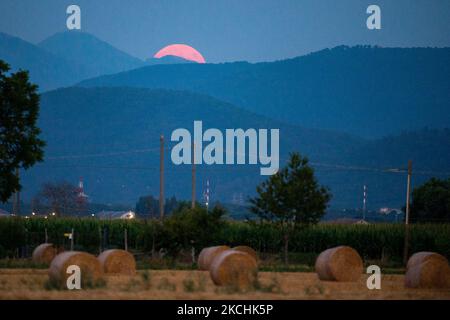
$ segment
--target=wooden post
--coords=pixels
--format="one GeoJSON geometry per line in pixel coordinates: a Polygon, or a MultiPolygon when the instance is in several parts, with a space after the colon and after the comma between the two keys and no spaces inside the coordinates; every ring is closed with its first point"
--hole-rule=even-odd
{"type": "Polygon", "coordinates": [[[407,189],[406,200],[405,221],[405,235],[404,250],[404,254],[403,261],[405,265],[407,264],[409,252],[409,242],[410,234],[409,230],[410,200],[410,187],[411,183],[412,167],[412,162],[410,159],[408,162],[407,189]]]}
{"type": "Polygon", "coordinates": [[[154,224],[153,223],[152,230],[152,252],[151,254],[152,258],[155,258],[156,254],[155,253],[155,235],[156,229],[154,224]]]}
{"type": "Polygon", "coordinates": [[[47,228],[45,228],[45,243],[48,243],[48,235],[47,228]]]}
{"type": "Polygon", "coordinates": [[[102,236],[102,229],[99,225],[98,232],[99,230],[99,254],[103,253],[102,252],[102,245],[103,241],[102,236]]]}
{"type": "Polygon", "coordinates": [[[127,230],[125,227],[124,232],[124,247],[125,251],[128,251],[128,244],[127,237],[128,239],[127,234],[127,230]]]}
{"type": "Polygon", "coordinates": [[[73,251],[74,249],[74,228],[72,228],[71,233],[71,239],[70,250],[73,251]]]}

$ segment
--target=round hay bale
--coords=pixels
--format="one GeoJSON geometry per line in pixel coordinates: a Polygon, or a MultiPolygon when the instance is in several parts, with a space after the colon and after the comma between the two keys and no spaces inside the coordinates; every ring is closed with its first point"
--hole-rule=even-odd
{"type": "Polygon", "coordinates": [[[253,285],[257,277],[258,270],[256,261],[253,257],[246,253],[233,250],[227,250],[216,256],[210,268],[210,276],[214,283],[219,286],[226,286],[241,289],[245,289],[253,285]]]}
{"type": "Polygon", "coordinates": [[[328,249],[322,252],[318,257],[315,264],[315,269],[320,280],[344,282],[353,282],[359,279],[363,271],[363,262],[357,251],[350,247],[346,246],[339,246],[337,247],[328,249]]]}
{"type": "Polygon", "coordinates": [[[133,255],[128,252],[124,250],[114,249],[103,251],[98,257],[98,259],[102,267],[103,273],[114,274],[131,275],[135,275],[136,271],[136,263],[133,255]]]}
{"type": "Polygon", "coordinates": [[[433,252],[427,252],[423,251],[425,252],[418,252],[414,254],[409,258],[406,269],[408,270],[413,267],[417,265],[419,265],[426,261],[431,260],[438,260],[448,264],[448,260],[443,256],[437,253],[433,252]]]}
{"type": "Polygon", "coordinates": [[[237,246],[231,249],[236,251],[243,252],[248,254],[255,259],[256,262],[258,262],[258,255],[256,251],[252,248],[248,246],[237,246]]]}
{"type": "Polygon", "coordinates": [[[81,281],[82,287],[96,285],[102,278],[103,272],[99,260],[94,256],[85,252],[67,251],[56,256],[51,263],[49,270],[49,278],[52,285],[61,288],[66,288],[67,278],[71,275],[67,273],[67,268],[71,265],[75,265],[79,267],[81,271],[81,281]]]}
{"type": "Polygon", "coordinates": [[[410,288],[416,288],[439,289],[450,288],[450,268],[447,262],[440,259],[429,259],[419,264],[415,264],[408,269],[405,275],[405,287],[410,288]]]}
{"type": "Polygon", "coordinates": [[[50,243],[43,243],[36,247],[33,252],[32,257],[32,261],[35,263],[40,263],[47,264],[49,265],[57,254],[57,249],[50,243]]]}
{"type": "Polygon", "coordinates": [[[209,270],[210,267],[215,257],[222,252],[230,249],[230,247],[228,246],[215,246],[211,247],[208,247],[203,249],[200,253],[198,259],[198,268],[201,270],[209,270]]]}

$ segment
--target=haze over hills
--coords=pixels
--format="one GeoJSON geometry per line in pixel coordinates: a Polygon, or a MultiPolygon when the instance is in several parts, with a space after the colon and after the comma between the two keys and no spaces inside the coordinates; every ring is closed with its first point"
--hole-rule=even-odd
{"type": "MultiPolygon", "coordinates": [[[[188,92],[139,88],[79,88],[73,87],[44,93],[41,99],[41,113],[39,123],[46,141],[45,162],[34,167],[24,174],[24,199],[33,196],[41,184],[47,181],[69,180],[74,183],[83,175],[86,191],[94,202],[106,202],[134,204],[139,196],[147,194],[158,195],[159,173],[159,137],[162,132],[166,138],[166,193],[185,200],[190,197],[191,169],[189,165],[174,166],[170,159],[170,152],[175,143],[169,141],[171,132],[178,128],[186,128],[193,133],[193,120],[202,120],[204,129],[215,128],[222,130],[229,128],[280,128],[280,148],[281,166],[285,163],[289,152],[298,151],[308,156],[316,170],[321,183],[329,186],[334,196],[332,206],[337,207],[356,207],[360,205],[362,185],[368,183],[370,195],[369,207],[398,206],[404,202],[405,174],[384,173],[373,170],[350,169],[354,166],[367,165],[366,150],[372,149],[372,154],[385,152],[383,144],[336,132],[305,128],[289,125],[257,115],[211,97],[188,92]]],[[[207,178],[211,182],[211,200],[229,202],[236,195],[242,193],[244,199],[255,192],[256,184],[268,177],[260,176],[259,165],[197,165],[197,197],[201,200],[207,178]]],[[[398,163],[384,162],[382,158],[373,164],[375,168],[404,167],[403,159],[411,157],[415,163],[424,163],[421,158],[428,157],[428,150],[415,150],[415,154],[409,154],[410,150],[404,150],[398,163]]],[[[450,140],[450,131],[433,131],[423,135],[424,144],[440,136],[448,151],[450,140]]],[[[440,162],[450,170],[450,153],[442,152],[440,162]]],[[[403,140],[394,137],[388,149],[402,144],[403,140]]],[[[414,176],[414,184],[422,182],[430,176],[414,176]]]]}
{"type": "Polygon", "coordinates": [[[358,163],[363,166],[376,167],[380,164],[392,168],[398,167],[401,163],[405,169],[408,160],[414,159],[414,169],[421,171],[447,171],[450,177],[450,128],[440,130],[436,129],[425,128],[415,131],[406,131],[394,136],[388,136],[366,143],[362,149],[350,155],[350,157],[354,163],[358,163]]]}
{"type": "MultiPolygon", "coordinates": [[[[298,151],[308,156],[316,170],[321,183],[330,187],[333,194],[332,206],[339,208],[359,208],[361,203],[362,185],[367,184],[369,189],[368,207],[374,209],[384,206],[400,207],[404,201],[405,176],[402,170],[409,159],[413,160],[414,176],[413,185],[418,185],[432,176],[443,176],[450,171],[450,129],[449,109],[450,93],[450,49],[419,48],[409,49],[392,49],[361,47],[339,47],[288,60],[252,64],[244,62],[217,64],[195,64],[174,56],[140,61],[88,34],[75,32],[58,34],[37,45],[0,33],[0,58],[17,68],[30,70],[31,79],[40,85],[40,91],[71,85],[94,75],[119,72],[82,81],[79,86],[42,93],[39,125],[47,142],[45,163],[36,166],[24,174],[24,198],[31,198],[43,182],[66,180],[75,183],[81,175],[85,178],[87,191],[95,202],[119,202],[132,205],[141,195],[158,193],[159,169],[159,137],[162,132],[166,137],[166,193],[185,200],[190,197],[190,166],[173,166],[170,161],[170,134],[174,129],[184,127],[192,132],[193,120],[202,120],[205,128],[279,128],[281,165],[286,161],[289,152],[298,151]]],[[[201,199],[206,178],[211,181],[211,199],[229,202],[236,194],[253,195],[257,183],[266,178],[260,176],[259,165],[209,166],[198,166],[197,198],[201,199]]]]}
{"type": "Polygon", "coordinates": [[[37,46],[19,38],[8,35],[0,32],[0,58],[9,64],[14,72],[19,69],[28,70],[30,74],[31,81],[39,85],[40,92],[51,88],[70,85],[87,77],[91,74],[85,68],[69,62],[65,58],[57,56],[37,46]]]}
{"type": "Polygon", "coordinates": [[[70,62],[83,67],[93,76],[115,73],[140,67],[146,65],[143,61],[137,58],[133,57],[88,33],[77,31],[68,31],[55,34],[39,43],[38,46],[58,56],[63,57],[70,62]]]}
{"type": "MultiPolygon", "coordinates": [[[[281,128],[280,155],[284,160],[294,144],[312,157],[319,157],[325,161],[334,161],[351,146],[358,145],[362,140],[348,135],[293,127],[248,112],[210,97],[186,92],[132,88],[69,88],[43,93],[41,100],[41,112],[39,124],[43,131],[43,138],[47,141],[46,156],[75,155],[74,157],[46,161],[45,165],[35,167],[32,172],[41,172],[33,179],[35,187],[40,185],[37,181],[69,179],[76,181],[79,176],[83,176],[87,185],[99,179],[99,185],[92,186],[96,194],[96,198],[105,201],[121,200],[129,201],[139,195],[158,190],[159,137],[162,132],[166,137],[166,144],[168,148],[175,145],[169,141],[171,132],[178,128],[186,128],[192,132],[194,120],[202,120],[204,128],[216,128],[220,129],[233,128],[281,128]],[[119,156],[90,157],[80,158],[76,156],[103,153],[107,155],[119,151],[119,156]],[[152,149],[148,152],[127,152],[142,149],[152,149]],[[82,167],[75,168],[64,167],[69,163],[82,167]],[[143,169],[120,169],[123,167],[141,168],[143,169]],[[83,168],[92,165],[100,168],[83,168]],[[123,191],[122,185],[128,186],[123,191]]],[[[245,166],[223,166],[198,167],[199,182],[207,175],[215,185],[216,198],[220,193],[222,199],[231,197],[230,193],[238,185],[242,186],[241,192],[246,194],[254,191],[255,182],[260,180],[259,165],[245,166]]],[[[190,166],[177,166],[170,165],[169,153],[167,153],[167,191],[185,198],[189,196],[190,166]]],[[[202,191],[199,186],[199,198],[202,191]]]]}
{"type": "Polygon", "coordinates": [[[87,80],[80,83],[81,86],[128,86],[187,90],[213,96],[253,112],[301,126],[342,131],[367,137],[380,137],[384,135],[398,133],[403,130],[415,130],[427,126],[434,128],[450,127],[449,105],[450,97],[450,48],[410,48],[348,47],[342,46],[317,52],[305,56],[280,61],[252,64],[244,62],[217,64],[193,64],[149,66],[134,70],[87,80]]]}
{"type": "Polygon", "coordinates": [[[76,31],[66,31],[53,35],[36,45],[19,38],[0,32],[0,58],[12,66],[12,70],[24,69],[30,71],[31,80],[38,85],[41,92],[61,87],[69,86],[85,79],[107,74],[112,74],[145,66],[161,64],[181,64],[190,62],[181,58],[169,56],[160,59],[150,58],[144,61],[134,57],[116,48],[88,33],[76,31]]]}
{"type": "Polygon", "coordinates": [[[0,58],[11,64],[15,70],[19,68],[30,70],[31,79],[39,85],[41,91],[67,86],[81,81],[80,86],[128,86],[185,90],[209,95],[264,116],[300,126],[346,132],[370,138],[399,133],[403,130],[417,130],[424,127],[437,128],[450,127],[449,105],[450,91],[450,48],[418,48],[338,47],[287,60],[252,64],[244,62],[217,64],[195,64],[176,57],[150,58],[145,61],[135,58],[84,32],[73,31],[55,34],[37,45],[0,33],[0,58]]]}
{"type": "Polygon", "coordinates": [[[148,65],[180,63],[189,63],[185,59],[174,57],[166,57],[162,59],[149,59],[145,61],[135,58],[88,33],[75,31],[69,31],[55,34],[36,45],[19,38],[0,32],[0,58],[12,66],[12,70],[24,69],[30,71],[31,80],[38,85],[41,92],[53,89],[72,85],[84,79],[106,74],[115,73],[148,65]]]}

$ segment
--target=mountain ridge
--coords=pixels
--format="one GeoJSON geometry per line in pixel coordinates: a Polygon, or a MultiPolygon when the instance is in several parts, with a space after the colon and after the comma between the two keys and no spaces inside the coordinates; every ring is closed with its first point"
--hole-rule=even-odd
{"type": "Polygon", "coordinates": [[[58,56],[61,56],[70,61],[87,68],[91,74],[98,75],[109,74],[137,68],[145,65],[144,61],[132,56],[89,33],[78,31],[63,31],[55,34],[38,43],[37,46],[46,50],[58,56]]]}
{"type": "Polygon", "coordinates": [[[386,48],[362,46],[351,47],[342,46],[331,49],[326,49],[303,56],[280,61],[254,63],[242,62],[215,64],[193,64],[148,66],[130,71],[84,80],[76,85],[83,86],[129,86],[186,90],[209,95],[265,116],[301,126],[347,132],[371,138],[399,132],[403,130],[415,130],[426,126],[441,128],[450,126],[450,117],[440,117],[447,112],[450,99],[450,48],[386,48]]]}
{"type": "Polygon", "coordinates": [[[55,55],[37,46],[18,37],[13,36],[0,32],[0,58],[10,65],[13,71],[20,69],[29,71],[31,81],[38,84],[41,91],[60,86],[65,86],[73,84],[89,75],[84,69],[74,65],[65,59],[55,55]]]}
{"type": "MultiPolygon", "coordinates": [[[[376,140],[367,140],[344,133],[305,128],[289,125],[255,114],[212,97],[190,92],[162,89],[134,88],[94,88],[70,87],[47,92],[41,95],[41,112],[39,120],[43,138],[47,141],[44,163],[38,165],[24,173],[24,197],[28,198],[34,194],[39,185],[49,180],[57,181],[62,180],[76,181],[83,175],[87,193],[96,201],[134,203],[141,194],[158,194],[159,172],[159,138],[162,133],[165,137],[166,155],[166,193],[185,200],[190,197],[191,169],[189,165],[174,166],[170,160],[170,151],[175,143],[170,141],[171,132],[178,128],[186,128],[192,133],[194,120],[202,120],[204,128],[217,128],[222,131],[227,128],[280,128],[280,167],[285,164],[290,152],[297,151],[308,157],[316,171],[320,183],[329,186],[334,196],[331,206],[344,208],[359,207],[362,184],[368,184],[370,192],[368,207],[385,206],[397,207],[403,202],[405,182],[403,173],[390,173],[379,169],[405,167],[403,159],[411,158],[416,164],[426,168],[430,156],[427,151],[413,153],[411,148],[401,149],[401,158],[394,162],[396,153],[385,162],[383,157],[372,160],[372,155],[386,152],[376,140]],[[369,165],[369,170],[360,168],[369,165]]],[[[198,165],[197,170],[197,197],[201,199],[204,182],[208,179],[211,184],[211,199],[226,202],[233,198],[233,193],[241,192],[245,195],[253,195],[257,184],[267,178],[259,174],[260,165],[198,165]]],[[[439,143],[446,143],[444,150],[450,149],[450,130],[427,134],[419,146],[440,136],[439,143]]],[[[434,153],[442,158],[435,163],[441,171],[450,170],[449,152],[434,153]]],[[[387,150],[396,148],[404,144],[403,138],[395,137],[387,150]]],[[[430,176],[417,173],[414,177],[413,185],[424,181],[430,176]]]]}

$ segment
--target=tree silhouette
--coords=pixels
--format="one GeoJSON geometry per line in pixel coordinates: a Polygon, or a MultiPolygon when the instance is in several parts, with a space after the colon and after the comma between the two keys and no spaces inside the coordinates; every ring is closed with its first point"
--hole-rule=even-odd
{"type": "Polygon", "coordinates": [[[16,170],[20,168],[28,168],[43,159],[43,148],[45,144],[39,137],[40,130],[36,125],[39,109],[39,96],[37,93],[37,86],[29,82],[29,76],[27,71],[19,71],[8,75],[9,65],[0,60],[0,201],[4,202],[8,200],[14,192],[20,190],[21,186],[19,180],[16,170]]]}
{"type": "Polygon", "coordinates": [[[412,193],[411,214],[411,222],[428,222],[441,223],[450,221],[450,178],[445,180],[443,179],[432,178],[422,185],[414,189],[412,193]]]}
{"type": "Polygon", "coordinates": [[[251,207],[251,211],[262,219],[270,221],[277,224],[282,230],[284,237],[284,247],[285,263],[288,264],[288,253],[289,233],[300,225],[316,224],[324,214],[331,196],[327,188],[319,185],[314,175],[314,170],[309,166],[307,157],[302,157],[299,153],[292,153],[288,165],[257,187],[257,197],[250,199],[251,207]]]}

